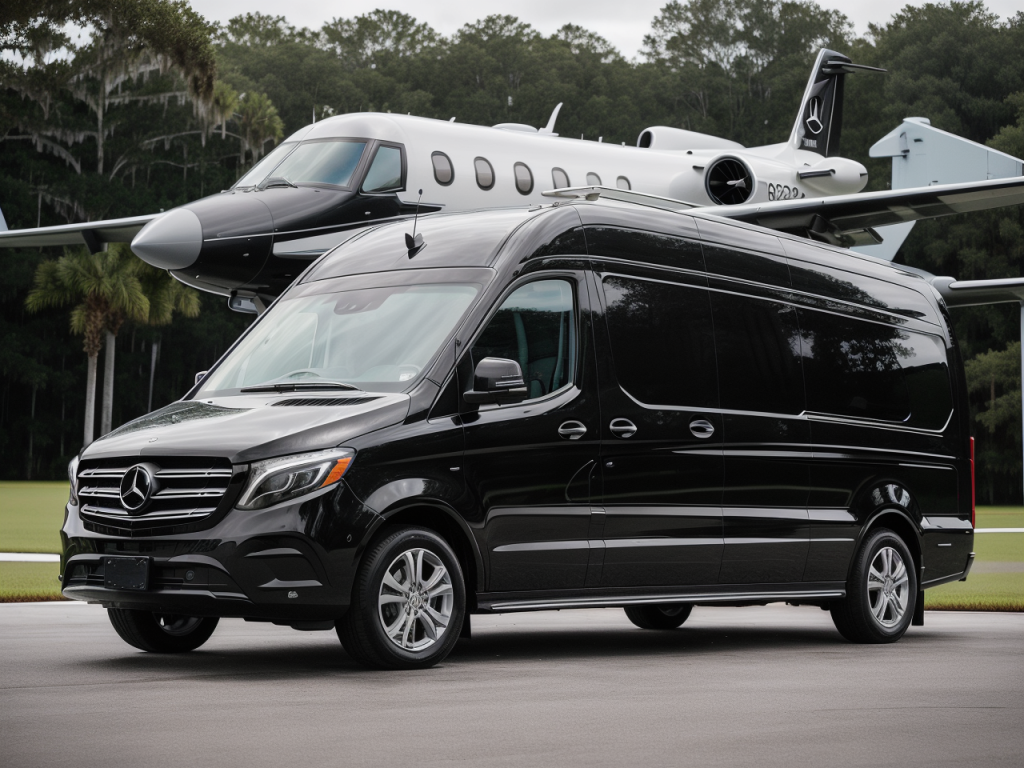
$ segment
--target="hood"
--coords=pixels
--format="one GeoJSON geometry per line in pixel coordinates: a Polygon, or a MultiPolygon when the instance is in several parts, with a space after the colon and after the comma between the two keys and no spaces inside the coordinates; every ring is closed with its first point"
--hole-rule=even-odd
{"type": "Polygon", "coordinates": [[[401,422],[408,415],[409,399],[408,395],[355,392],[307,392],[300,394],[265,393],[198,401],[179,401],[126,424],[90,444],[83,452],[82,460],[113,457],[178,456],[184,455],[224,457],[236,465],[288,454],[332,448],[361,435],[401,422]]]}

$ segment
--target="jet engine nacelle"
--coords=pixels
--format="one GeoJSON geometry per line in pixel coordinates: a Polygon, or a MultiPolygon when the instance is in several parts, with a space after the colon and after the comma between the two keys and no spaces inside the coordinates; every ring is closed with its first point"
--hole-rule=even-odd
{"type": "Polygon", "coordinates": [[[743,149],[743,145],[723,138],[686,130],[663,126],[653,126],[642,131],[638,138],[637,147],[670,151],[689,151],[739,149],[743,149]]]}
{"type": "Polygon", "coordinates": [[[855,193],[867,184],[867,170],[859,163],[843,158],[820,158],[810,153],[800,153],[800,158],[786,152],[782,157],[764,157],[744,151],[715,153],[693,152],[692,169],[678,174],[669,184],[669,196],[698,204],[731,205],[855,193]]]}

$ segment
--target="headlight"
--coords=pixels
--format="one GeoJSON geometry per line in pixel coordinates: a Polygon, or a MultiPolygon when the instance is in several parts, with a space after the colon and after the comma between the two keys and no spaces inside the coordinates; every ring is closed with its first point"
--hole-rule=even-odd
{"type": "Polygon", "coordinates": [[[70,486],[69,502],[74,506],[78,506],[77,487],[77,471],[79,464],[79,459],[77,455],[69,462],[68,469],[68,475],[70,486]]]}
{"type": "Polygon", "coordinates": [[[332,485],[340,481],[354,458],[354,451],[343,449],[333,449],[324,451],[286,456],[255,463],[252,468],[249,480],[236,506],[241,509],[251,510],[262,509],[332,485]]]}

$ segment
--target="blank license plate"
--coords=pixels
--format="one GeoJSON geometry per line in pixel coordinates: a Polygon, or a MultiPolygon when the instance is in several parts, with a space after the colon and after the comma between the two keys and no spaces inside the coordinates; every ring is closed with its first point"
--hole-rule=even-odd
{"type": "Polygon", "coordinates": [[[133,557],[107,556],[103,558],[104,568],[104,584],[107,589],[128,590],[148,590],[148,584],[150,557],[133,557]]]}

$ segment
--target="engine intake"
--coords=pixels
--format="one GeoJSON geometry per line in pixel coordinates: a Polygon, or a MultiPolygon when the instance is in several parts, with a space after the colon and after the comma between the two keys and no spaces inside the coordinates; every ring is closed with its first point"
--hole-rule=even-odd
{"type": "Polygon", "coordinates": [[[716,205],[735,205],[747,202],[754,193],[756,186],[753,173],[747,164],[737,158],[728,156],[719,158],[710,163],[705,174],[705,189],[709,197],[716,205]]]}

